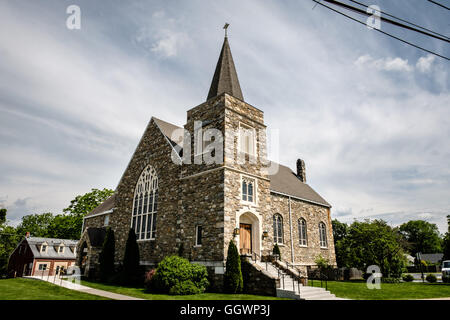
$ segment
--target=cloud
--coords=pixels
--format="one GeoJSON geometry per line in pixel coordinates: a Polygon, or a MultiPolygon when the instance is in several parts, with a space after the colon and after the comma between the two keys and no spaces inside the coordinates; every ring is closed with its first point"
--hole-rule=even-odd
{"type": "Polygon", "coordinates": [[[425,57],[420,57],[417,62],[416,64],[416,68],[421,72],[426,73],[430,71],[433,63],[436,57],[430,54],[429,54],[425,57]]]}
{"type": "Polygon", "coordinates": [[[411,72],[414,68],[413,66],[409,65],[408,61],[398,57],[394,58],[387,58],[375,59],[368,55],[362,55],[355,61],[355,65],[359,67],[367,67],[376,69],[381,70],[388,71],[411,72]]]}

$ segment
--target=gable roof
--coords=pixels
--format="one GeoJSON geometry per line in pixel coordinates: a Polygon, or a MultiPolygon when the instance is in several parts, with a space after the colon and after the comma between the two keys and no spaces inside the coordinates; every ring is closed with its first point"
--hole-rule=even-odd
{"type": "Polygon", "coordinates": [[[269,175],[270,183],[270,190],[276,192],[291,196],[314,203],[328,207],[332,206],[324,199],[313,189],[307,184],[303,182],[293,173],[289,167],[279,164],[278,170],[274,175],[269,175]]]}
{"type": "MultiPolygon", "coordinates": [[[[156,123],[160,130],[166,137],[169,141],[169,142],[175,149],[180,152],[182,150],[183,146],[183,135],[179,135],[174,134],[176,130],[184,130],[184,129],[180,127],[159,119],[154,117],[152,117],[155,123],[156,123]],[[179,148],[175,148],[176,146],[179,148]]],[[[183,132],[185,131],[180,131],[183,132]]]]}
{"type": "Polygon", "coordinates": [[[436,263],[440,262],[443,258],[444,254],[442,253],[430,253],[428,254],[421,254],[421,256],[422,260],[427,261],[432,263],[436,263]]]}
{"type": "Polygon", "coordinates": [[[29,237],[25,238],[33,254],[34,258],[64,259],[75,259],[76,256],[75,251],[76,245],[77,247],[78,240],[59,239],[53,238],[29,237]],[[58,253],[57,249],[62,243],[65,247],[65,248],[63,253],[58,253]],[[43,244],[47,244],[47,248],[46,252],[41,252],[41,247],[43,244]]]}
{"type": "Polygon", "coordinates": [[[225,37],[224,41],[218,61],[207,98],[208,100],[219,95],[223,93],[227,93],[243,101],[244,100],[240,86],[237,74],[232,56],[227,37],[225,37]]]}
{"type": "Polygon", "coordinates": [[[103,244],[106,234],[106,229],[104,228],[88,228],[87,230],[87,234],[89,239],[90,245],[94,247],[101,247],[103,244]]]}
{"type": "Polygon", "coordinates": [[[85,218],[91,216],[111,210],[114,208],[115,208],[115,203],[116,195],[114,192],[114,194],[105,200],[105,201],[95,208],[85,216],[85,218]]]}

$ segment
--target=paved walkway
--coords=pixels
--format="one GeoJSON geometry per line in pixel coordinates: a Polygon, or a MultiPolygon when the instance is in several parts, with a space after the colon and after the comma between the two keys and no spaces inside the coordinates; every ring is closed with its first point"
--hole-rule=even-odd
{"type": "Polygon", "coordinates": [[[66,281],[54,276],[46,277],[31,276],[27,276],[23,278],[33,279],[50,282],[50,283],[66,288],[86,293],[100,296],[116,300],[145,300],[139,298],[128,296],[107,291],[95,289],[93,288],[66,281]]]}

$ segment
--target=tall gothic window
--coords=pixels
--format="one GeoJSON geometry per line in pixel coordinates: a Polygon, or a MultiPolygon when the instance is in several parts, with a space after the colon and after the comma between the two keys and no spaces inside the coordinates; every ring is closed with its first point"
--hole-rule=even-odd
{"type": "Polygon", "coordinates": [[[327,247],[327,242],[326,227],[324,223],[320,221],[319,226],[320,243],[320,247],[327,247]]]}
{"type": "Polygon", "coordinates": [[[305,246],[307,246],[307,227],[305,219],[301,218],[298,222],[299,234],[299,241],[300,245],[305,246]]]}
{"type": "Polygon", "coordinates": [[[282,244],[283,242],[283,220],[281,216],[282,215],[276,214],[273,217],[273,222],[274,238],[274,242],[278,244],[282,244]]]}
{"type": "Polygon", "coordinates": [[[153,167],[149,165],[144,169],[139,178],[135,190],[133,205],[131,226],[135,232],[138,240],[148,240],[155,239],[156,233],[156,220],[158,196],[158,178],[156,172],[153,167]]]}

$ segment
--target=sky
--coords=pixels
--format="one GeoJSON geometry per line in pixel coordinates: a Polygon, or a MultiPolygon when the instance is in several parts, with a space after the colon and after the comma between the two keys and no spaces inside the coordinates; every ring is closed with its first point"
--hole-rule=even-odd
{"type": "MultiPolygon", "coordinates": [[[[0,206],[7,208],[10,222],[17,225],[23,215],[46,212],[61,213],[77,195],[87,193],[93,188],[115,189],[152,115],[182,127],[186,120],[186,110],[205,102],[223,39],[223,24],[229,22],[228,37],[245,101],[263,111],[268,130],[280,130],[278,161],[294,170],[297,158],[305,160],[307,182],[332,205],[332,217],[344,222],[367,219],[383,219],[395,226],[413,219],[422,219],[438,225],[441,234],[447,230],[446,215],[450,214],[450,62],[395,40],[306,0],[187,1],[51,0],[2,0],[0,7],[0,206]],[[80,7],[81,29],[67,29],[67,8],[74,4],[80,7]]],[[[368,5],[376,4],[384,11],[450,37],[450,12],[425,0],[370,1],[360,0],[368,5]]],[[[381,29],[445,56],[450,57],[450,47],[448,43],[381,22],[381,29]]],[[[365,21],[366,17],[351,15],[365,21]]]]}

